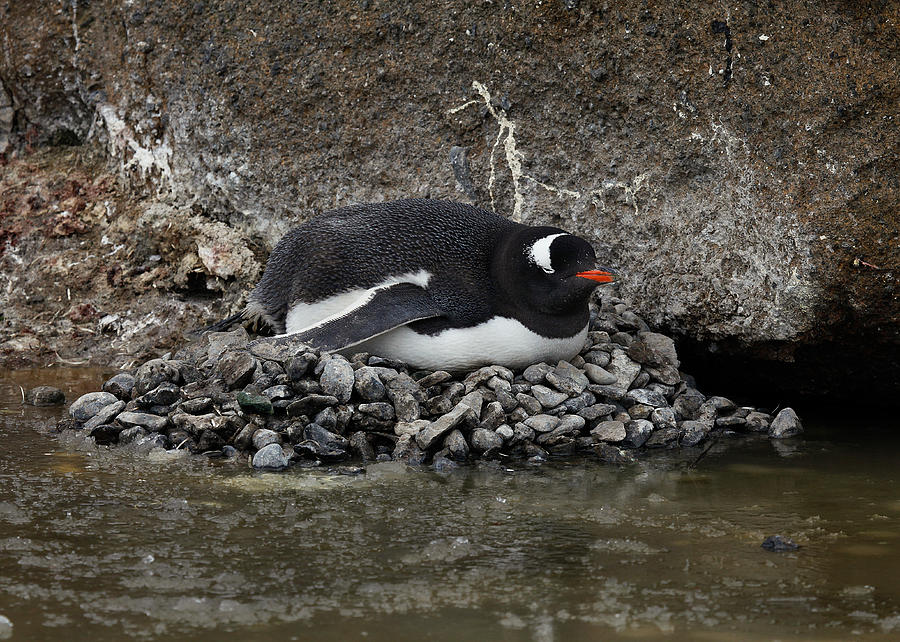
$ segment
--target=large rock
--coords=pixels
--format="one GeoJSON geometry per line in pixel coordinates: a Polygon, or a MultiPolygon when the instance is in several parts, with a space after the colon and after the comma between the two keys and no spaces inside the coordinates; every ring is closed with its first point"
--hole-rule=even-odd
{"type": "MultiPolygon", "coordinates": [[[[897,390],[900,375],[900,300],[896,296],[898,168],[894,4],[882,2],[862,10],[792,0],[764,7],[680,0],[653,6],[629,0],[601,9],[595,2],[477,3],[455,0],[431,8],[408,0],[389,4],[351,3],[246,2],[232,7],[213,3],[98,0],[61,4],[55,12],[36,2],[11,2],[0,16],[5,48],[0,63],[3,144],[79,143],[91,133],[103,142],[123,176],[230,224],[242,235],[272,245],[294,220],[340,204],[422,195],[471,201],[531,223],[560,223],[594,241],[600,259],[620,270],[623,290],[650,324],[683,334],[681,357],[713,345],[717,362],[730,352],[757,359],[744,365],[749,379],[814,391],[897,390]],[[773,360],[792,364],[787,367],[758,368],[773,360]]],[[[216,245],[197,237],[196,250],[207,273],[242,283],[248,263],[218,260],[216,245]]]]}

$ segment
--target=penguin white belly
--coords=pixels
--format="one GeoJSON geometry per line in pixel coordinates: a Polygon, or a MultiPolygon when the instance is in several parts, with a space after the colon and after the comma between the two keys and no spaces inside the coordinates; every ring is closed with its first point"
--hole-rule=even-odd
{"type": "Polygon", "coordinates": [[[503,317],[495,317],[481,324],[467,328],[451,328],[434,335],[420,334],[405,326],[399,327],[340,352],[347,354],[364,351],[381,356],[402,361],[416,368],[457,371],[475,368],[483,365],[498,364],[517,369],[542,361],[551,363],[572,358],[579,353],[584,345],[588,330],[587,325],[574,336],[566,338],[546,338],[532,331],[516,320],[503,317]]]}

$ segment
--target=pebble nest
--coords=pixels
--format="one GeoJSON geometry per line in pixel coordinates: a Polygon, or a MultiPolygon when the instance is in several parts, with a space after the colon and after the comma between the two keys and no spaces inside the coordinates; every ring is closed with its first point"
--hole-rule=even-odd
{"type": "Polygon", "coordinates": [[[132,372],[120,372],[104,383],[102,391],[85,394],[74,402],[58,429],[83,431],[99,445],[138,445],[246,460],[257,469],[284,469],[296,463],[336,462],[345,460],[396,461],[445,469],[476,459],[516,458],[535,461],[589,454],[609,463],[628,463],[651,448],[702,448],[712,437],[727,431],[764,433],[773,438],[792,437],[803,431],[795,411],[785,408],[774,417],[753,407],[739,407],[725,396],[704,396],[682,371],[672,338],[653,331],[619,298],[592,300],[590,330],[583,351],[569,362],[536,363],[519,372],[494,364],[466,373],[410,370],[405,364],[365,353],[344,356],[321,352],[285,337],[252,339],[243,327],[228,333],[209,333],[172,355],[148,361],[132,372]]]}

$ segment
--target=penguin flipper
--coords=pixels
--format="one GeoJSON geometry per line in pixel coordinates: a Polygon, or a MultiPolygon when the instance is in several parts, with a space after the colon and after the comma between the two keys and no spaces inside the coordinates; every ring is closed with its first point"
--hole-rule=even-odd
{"type": "Polygon", "coordinates": [[[351,306],[313,325],[288,335],[292,339],[326,351],[333,351],[351,347],[396,328],[416,321],[441,316],[442,312],[433,301],[425,289],[408,282],[395,284],[371,289],[351,306]]]}

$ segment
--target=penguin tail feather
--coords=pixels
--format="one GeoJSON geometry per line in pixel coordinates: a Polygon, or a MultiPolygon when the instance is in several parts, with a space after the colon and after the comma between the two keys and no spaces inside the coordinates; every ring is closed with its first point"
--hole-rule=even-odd
{"type": "Polygon", "coordinates": [[[196,333],[201,335],[210,332],[222,332],[227,331],[236,325],[241,324],[246,318],[244,310],[196,331],[196,333]]]}

